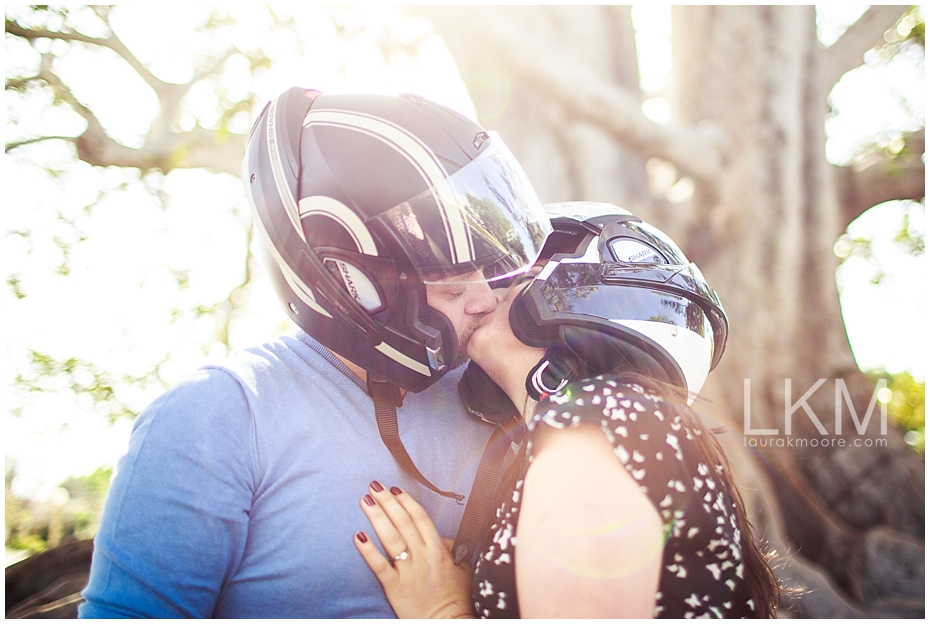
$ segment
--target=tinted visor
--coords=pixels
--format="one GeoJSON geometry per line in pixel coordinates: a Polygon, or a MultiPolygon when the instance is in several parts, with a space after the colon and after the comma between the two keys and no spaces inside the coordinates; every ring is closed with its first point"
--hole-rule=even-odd
{"type": "MultiPolygon", "coordinates": [[[[706,317],[699,305],[682,295],[656,289],[642,288],[642,281],[639,288],[617,288],[602,278],[602,268],[611,268],[610,264],[598,265],[586,264],[559,264],[546,280],[539,290],[551,314],[581,314],[613,320],[634,320],[653,321],[686,328],[702,336],[712,336],[706,317]]],[[[661,272],[652,269],[651,276],[657,285],[663,283],[661,272]]]]}
{"type": "Polygon", "coordinates": [[[520,165],[500,139],[492,136],[487,146],[476,159],[422,193],[373,218],[405,248],[424,283],[455,281],[456,276],[472,282],[477,277],[487,282],[504,279],[526,271],[532,267],[551,229],[549,219],[520,165]]]}
{"type": "Polygon", "coordinates": [[[629,263],[568,263],[550,262],[523,295],[534,309],[540,326],[556,327],[561,323],[580,324],[622,334],[627,328],[642,332],[648,323],[687,329],[703,342],[701,349],[706,353],[708,362],[714,362],[718,347],[715,343],[715,333],[708,315],[712,305],[699,305],[711,293],[705,283],[693,276],[691,266],[655,265],[637,265],[629,263]]]}

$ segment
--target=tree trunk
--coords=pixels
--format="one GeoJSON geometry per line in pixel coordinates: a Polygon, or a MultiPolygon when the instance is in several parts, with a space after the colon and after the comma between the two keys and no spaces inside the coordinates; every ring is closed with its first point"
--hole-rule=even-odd
{"type": "Polygon", "coordinates": [[[785,379],[793,379],[794,400],[816,380],[856,369],[843,329],[834,276],[838,262],[831,249],[847,224],[841,223],[834,179],[823,152],[828,90],[820,82],[813,6],[783,7],[686,6],[673,8],[673,116],[685,123],[711,122],[725,134],[729,147],[727,164],[721,172],[717,197],[698,191],[695,215],[683,244],[713,282],[726,306],[732,325],[731,341],[714,381],[714,392],[741,425],[745,378],[751,381],[753,426],[757,428],[784,430],[785,379]]]}
{"type": "MultiPolygon", "coordinates": [[[[846,338],[836,290],[834,243],[849,222],[837,186],[837,168],[826,162],[824,120],[829,111],[827,95],[841,73],[861,62],[861,56],[905,10],[888,7],[865,15],[862,26],[827,54],[816,41],[814,6],[674,6],[672,122],[668,129],[648,125],[637,110],[640,99],[629,7],[517,7],[449,7],[422,9],[434,22],[457,61],[484,126],[499,131],[527,171],[543,201],[600,200],[622,205],[668,232],[704,272],[724,303],[732,327],[725,357],[705,387],[708,418],[733,430],[728,446],[740,478],[756,491],[746,500],[769,543],[782,552],[782,573],[820,589],[794,602],[794,611],[806,616],[908,615],[922,596],[874,589],[877,569],[888,570],[888,561],[876,562],[876,537],[869,529],[884,524],[917,537],[921,562],[924,518],[923,463],[890,429],[888,449],[836,448],[839,438],[851,443],[857,434],[845,408],[840,436],[835,432],[835,379],[843,379],[860,419],[872,400],[872,384],[858,372],[846,338]],[[691,174],[696,187],[691,199],[674,205],[649,193],[646,160],[658,156],[672,162],[680,175],[691,174]],[[748,447],[748,439],[824,439],[832,440],[830,448],[748,447]],[[872,467],[868,479],[886,486],[869,488],[844,466],[872,467]],[[821,379],[828,380],[807,398],[813,418],[798,401],[821,379]],[[747,412],[751,430],[779,430],[777,435],[754,435],[744,429],[747,412]],[[676,132],[684,151],[667,144],[667,132],[676,132]],[[788,551],[787,538],[812,561],[788,551]],[[847,50],[864,36],[858,58],[847,50]],[[842,597],[844,591],[879,611],[842,597]],[[793,408],[789,437],[784,415],[793,408]]],[[[877,413],[865,435],[879,436],[877,413]]],[[[896,534],[887,543],[908,543],[909,538],[896,534]]]]}
{"type": "Polygon", "coordinates": [[[603,80],[621,85],[639,95],[638,76],[629,7],[607,6],[509,6],[505,7],[421,8],[433,20],[456,60],[476,107],[480,123],[500,133],[523,166],[544,202],[567,200],[611,201],[634,211],[651,206],[643,159],[596,124],[573,116],[569,107],[555,99],[503,55],[493,40],[475,38],[475,30],[490,26],[505,27],[521,39],[546,43],[557,42],[557,50],[566,49],[603,80]]]}

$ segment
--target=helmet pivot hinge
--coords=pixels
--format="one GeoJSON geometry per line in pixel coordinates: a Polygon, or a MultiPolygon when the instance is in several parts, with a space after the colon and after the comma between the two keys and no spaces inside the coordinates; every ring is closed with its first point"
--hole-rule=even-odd
{"type": "Polygon", "coordinates": [[[438,372],[446,368],[443,356],[441,352],[441,348],[434,348],[426,347],[427,356],[431,368],[438,372]]]}

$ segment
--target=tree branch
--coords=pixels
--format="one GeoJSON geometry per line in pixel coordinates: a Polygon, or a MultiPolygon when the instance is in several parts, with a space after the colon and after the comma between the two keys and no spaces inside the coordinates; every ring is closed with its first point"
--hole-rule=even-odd
{"type": "MultiPolygon", "coordinates": [[[[56,138],[73,141],[76,145],[78,158],[92,165],[130,167],[144,169],[158,168],[165,172],[177,167],[192,168],[204,168],[239,176],[246,139],[245,135],[231,134],[220,135],[216,132],[198,127],[181,134],[171,127],[181,100],[193,84],[217,72],[229,57],[237,52],[232,47],[221,57],[187,83],[182,85],[163,82],[152,75],[110,30],[111,34],[105,38],[95,38],[74,32],[56,32],[39,29],[26,29],[7,19],[6,31],[29,40],[48,38],[79,42],[108,48],[119,54],[155,91],[161,105],[158,117],[154,122],[145,145],[137,149],[126,147],[111,138],[92,110],[80,102],[52,68],[53,55],[43,54],[38,74],[28,78],[15,78],[7,81],[7,88],[20,89],[30,81],[44,82],[54,91],[59,99],[68,105],[88,123],[85,130],[79,137],[38,137],[17,141],[6,145],[7,151],[29,143],[56,138]]],[[[98,16],[110,28],[106,13],[97,11],[98,16]]]]}
{"type": "Polygon", "coordinates": [[[724,138],[715,129],[668,126],[653,122],[642,114],[640,101],[627,90],[605,79],[583,63],[562,54],[557,54],[491,16],[484,16],[485,7],[471,7],[461,10],[447,8],[419,7],[418,12],[431,18],[438,29],[457,31],[464,38],[481,41],[488,53],[501,60],[513,74],[534,85],[548,96],[560,102],[571,114],[598,124],[620,141],[641,152],[645,158],[656,156],[672,162],[684,173],[706,182],[713,182],[723,165],[725,157],[724,138]]]}
{"type": "Polygon", "coordinates": [[[243,135],[228,135],[225,140],[218,140],[215,132],[198,127],[188,132],[173,134],[158,143],[148,142],[140,149],[129,148],[117,143],[105,135],[86,133],[77,139],[78,157],[91,165],[130,167],[144,170],[156,168],[166,172],[176,168],[201,168],[218,172],[225,172],[238,177],[241,173],[241,162],[247,138],[243,135]]]}
{"type": "MultiPolygon", "coordinates": [[[[6,20],[5,25],[6,32],[31,41],[44,38],[79,42],[104,47],[110,49],[119,55],[139,74],[142,79],[160,95],[167,88],[175,86],[160,80],[156,77],[135,57],[110,28],[110,34],[104,38],[91,37],[77,32],[61,32],[35,28],[24,28],[12,20],[6,20]]],[[[109,30],[109,23],[104,19],[104,20],[109,30]]]]}
{"type": "Polygon", "coordinates": [[[140,165],[137,156],[139,151],[121,145],[108,136],[102,125],[91,110],[78,101],[69,88],[51,69],[51,55],[45,54],[42,58],[37,79],[44,81],[62,101],[66,103],[87,122],[87,127],[83,133],[75,139],[79,158],[91,164],[105,166],[113,164],[145,168],[151,167],[153,164],[140,165]]]}
{"type": "Polygon", "coordinates": [[[5,144],[5,153],[22,146],[48,140],[62,140],[72,142],[76,141],[76,137],[62,136],[54,135],[56,136],[42,136],[13,142],[5,144]]]}
{"type": "Polygon", "coordinates": [[[187,84],[191,85],[213,75],[217,74],[225,62],[238,51],[235,47],[231,47],[218,59],[209,67],[195,74],[191,81],[187,84]]]}
{"type": "Polygon", "coordinates": [[[32,75],[34,76],[12,78],[7,80],[5,84],[5,90],[23,91],[30,82],[40,81],[43,79],[38,75],[32,75]]]}
{"type": "Polygon", "coordinates": [[[67,41],[77,41],[93,45],[105,45],[104,39],[87,36],[76,32],[63,32],[51,31],[39,28],[24,28],[14,21],[7,19],[5,22],[5,32],[21,37],[30,41],[43,38],[64,40],[67,41]]]}
{"type": "Polygon", "coordinates": [[[873,206],[886,201],[907,199],[919,201],[925,197],[925,167],[921,160],[925,145],[925,131],[921,130],[906,137],[904,150],[895,158],[890,158],[877,154],[851,166],[836,168],[837,184],[840,197],[844,228],[853,220],[873,206]]]}
{"type": "Polygon", "coordinates": [[[6,146],[7,151],[28,143],[57,138],[73,141],[76,145],[78,158],[92,165],[129,167],[143,169],[157,168],[166,172],[174,168],[201,168],[229,173],[238,177],[241,172],[241,159],[245,148],[246,136],[239,134],[227,134],[221,139],[216,132],[198,127],[186,133],[170,132],[161,133],[158,137],[150,136],[143,147],[137,149],[126,147],[111,138],[93,112],[79,101],[71,91],[51,69],[51,55],[43,55],[38,74],[30,79],[45,82],[56,94],[59,99],[68,105],[88,123],[85,130],[79,137],[37,137],[11,143],[6,146]]]}
{"type": "Polygon", "coordinates": [[[864,53],[881,41],[883,33],[902,17],[909,7],[900,6],[876,5],[871,7],[831,46],[821,51],[821,59],[820,84],[826,94],[836,84],[844,73],[862,64],[864,53]]]}
{"type": "Polygon", "coordinates": [[[225,172],[237,177],[242,174],[242,162],[248,135],[229,133],[221,136],[218,132],[199,127],[188,132],[172,135],[172,150],[168,168],[202,168],[218,172],[225,172]]]}

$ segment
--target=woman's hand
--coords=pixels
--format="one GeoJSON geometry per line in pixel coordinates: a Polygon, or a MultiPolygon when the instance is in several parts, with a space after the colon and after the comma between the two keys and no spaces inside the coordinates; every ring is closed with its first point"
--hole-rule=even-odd
{"type": "Polygon", "coordinates": [[[399,618],[474,618],[471,603],[471,575],[467,562],[455,566],[450,550],[452,541],[440,537],[432,521],[424,510],[410,495],[393,486],[388,492],[379,482],[372,482],[367,495],[361,499],[360,504],[391,561],[381,554],[367,534],[360,532],[355,535],[355,545],[382,585],[392,607],[399,618]]]}

